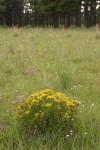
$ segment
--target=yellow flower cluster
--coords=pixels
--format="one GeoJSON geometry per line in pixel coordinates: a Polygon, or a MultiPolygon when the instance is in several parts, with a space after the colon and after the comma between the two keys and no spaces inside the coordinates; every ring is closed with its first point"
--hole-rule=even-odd
{"type": "Polygon", "coordinates": [[[47,124],[53,124],[58,123],[59,120],[66,120],[75,118],[77,115],[78,108],[79,102],[77,100],[73,100],[68,97],[67,98],[64,94],[55,92],[50,89],[46,89],[46,90],[39,91],[36,93],[35,94],[31,94],[26,100],[26,101],[20,104],[18,104],[17,109],[17,117],[21,119],[26,120],[33,126],[37,125],[38,126],[47,126],[47,124]]]}

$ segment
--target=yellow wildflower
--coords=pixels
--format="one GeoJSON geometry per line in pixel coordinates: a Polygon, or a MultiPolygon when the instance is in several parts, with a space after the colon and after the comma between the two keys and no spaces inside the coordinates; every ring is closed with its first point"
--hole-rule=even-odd
{"type": "Polygon", "coordinates": [[[35,113],[34,117],[35,115],[36,119],[39,115],[39,113],[35,113]]]}
{"type": "Polygon", "coordinates": [[[17,107],[18,111],[19,110],[21,109],[21,105],[19,104],[17,107]]]}
{"type": "Polygon", "coordinates": [[[45,104],[46,107],[49,107],[53,105],[50,103],[45,104]]]}

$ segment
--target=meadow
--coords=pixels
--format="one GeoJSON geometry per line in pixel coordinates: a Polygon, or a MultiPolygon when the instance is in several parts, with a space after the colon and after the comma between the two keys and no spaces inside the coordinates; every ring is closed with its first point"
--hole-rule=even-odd
{"type": "Polygon", "coordinates": [[[100,150],[100,31],[94,28],[90,29],[70,29],[66,30],[62,29],[42,28],[6,28],[0,27],[0,144],[0,150],[100,150]],[[29,94],[46,89],[52,89],[55,91],[62,92],[66,95],[80,101],[79,111],[78,118],[79,122],[77,122],[78,134],[64,135],[59,131],[56,131],[53,133],[42,134],[31,136],[31,135],[26,137],[25,135],[21,136],[17,129],[16,121],[15,116],[16,108],[16,104],[20,101],[25,99],[29,94]]]}

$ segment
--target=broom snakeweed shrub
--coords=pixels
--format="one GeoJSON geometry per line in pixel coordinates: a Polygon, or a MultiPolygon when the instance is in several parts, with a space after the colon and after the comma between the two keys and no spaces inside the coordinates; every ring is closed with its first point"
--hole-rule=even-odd
{"type": "Polygon", "coordinates": [[[44,132],[48,130],[46,129],[50,129],[52,130],[57,127],[61,127],[61,125],[64,129],[71,130],[72,126],[72,120],[77,117],[78,107],[79,102],[77,100],[73,100],[68,97],[67,98],[64,94],[55,92],[49,89],[45,89],[47,90],[38,91],[37,93],[33,94],[32,94],[23,102],[17,105],[17,118],[21,124],[26,129],[30,128],[31,129],[34,131],[35,130],[43,131],[44,132]]]}

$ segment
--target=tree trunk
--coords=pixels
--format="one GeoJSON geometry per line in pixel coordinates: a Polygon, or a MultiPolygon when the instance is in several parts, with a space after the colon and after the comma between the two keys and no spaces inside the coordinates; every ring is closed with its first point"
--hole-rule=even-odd
{"type": "Polygon", "coordinates": [[[77,13],[75,13],[75,23],[76,27],[81,27],[81,12],[77,13]]]}
{"type": "Polygon", "coordinates": [[[85,16],[84,20],[84,24],[88,29],[90,26],[90,21],[89,16],[89,12],[88,8],[89,4],[86,0],[85,7],[84,5],[85,12],[84,16],[85,16]]]}
{"type": "Polygon", "coordinates": [[[71,23],[70,24],[71,17],[70,13],[69,15],[68,13],[68,27],[70,27],[71,23]]]}
{"type": "Polygon", "coordinates": [[[68,15],[65,14],[64,17],[64,28],[67,29],[68,27],[68,15]]]}
{"type": "Polygon", "coordinates": [[[59,26],[59,18],[57,14],[53,14],[53,18],[52,23],[54,28],[60,27],[59,26]]]}
{"type": "Polygon", "coordinates": [[[96,0],[91,0],[90,7],[90,26],[95,26],[96,24],[96,0]]]}
{"type": "Polygon", "coordinates": [[[100,28],[100,8],[99,6],[99,11],[98,15],[99,21],[99,30],[100,28]]]}

